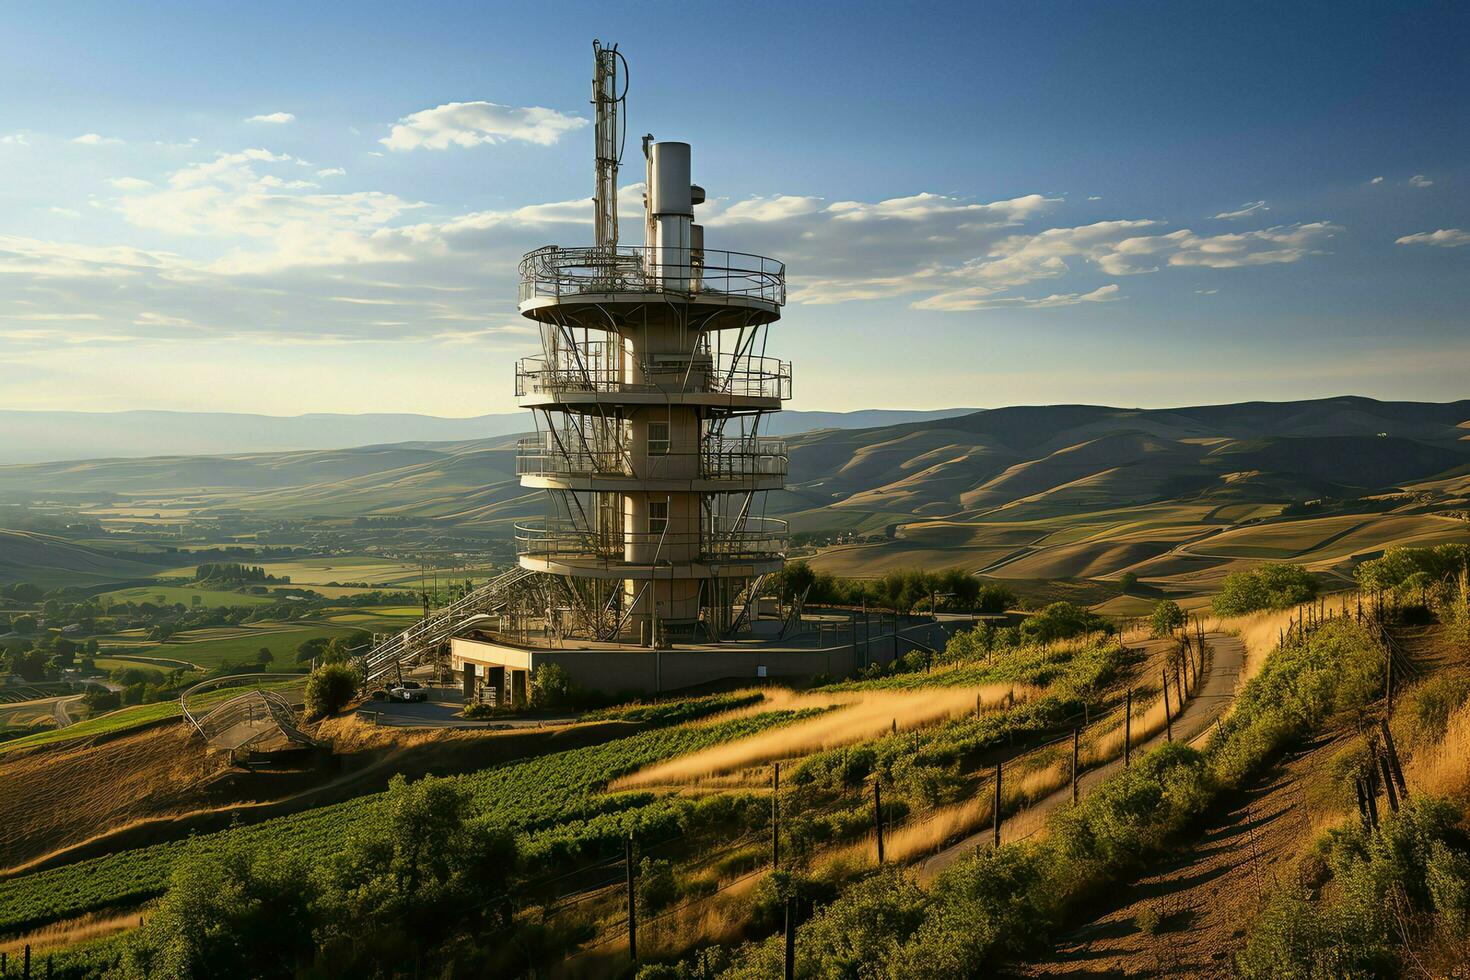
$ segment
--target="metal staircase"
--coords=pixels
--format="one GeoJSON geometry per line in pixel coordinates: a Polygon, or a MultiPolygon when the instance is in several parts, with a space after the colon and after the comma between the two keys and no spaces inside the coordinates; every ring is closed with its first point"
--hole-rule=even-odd
{"type": "Polygon", "coordinates": [[[417,661],[447,640],[465,621],[474,616],[492,613],[502,608],[518,595],[526,581],[540,573],[518,567],[504,573],[485,585],[467,594],[456,601],[433,612],[413,625],[375,645],[359,660],[365,685],[369,685],[392,672],[417,661]]]}

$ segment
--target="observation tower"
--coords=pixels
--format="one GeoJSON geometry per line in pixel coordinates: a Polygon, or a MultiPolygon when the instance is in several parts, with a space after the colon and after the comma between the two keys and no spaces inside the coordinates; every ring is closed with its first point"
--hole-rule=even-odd
{"type": "Polygon", "coordinates": [[[548,245],[526,254],[520,264],[519,312],[539,325],[542,351],[516,367],[516,397],[535,417],[537,434],[519,447],[518,471],[523,486],[546,490],[547,516],[517,527],[519,566],[558,578],[564,607],[551,628],[559,636],[649,647],[685,640],[717,641],[743,625],[742,611],[762,576],[781,567],[786,549],[787,524],[764,516],[766,491],[782,488],[788,463],[783,441],[761,436],[762,421],[791,395],[790,364],[767,355],[767,334],[785,302],[785,266],[771,258],[708,248],[695,211],[707,196],[692,180],[691,145],[644,136],[643,245],[619,242],[618,179],[625,145],[626,64],[618,50],[595,43],[593,101],[596,111],[595,245],[570,247],[548,245]]]}
{"type": "Polygon", "coordinates": [[[788,525],[765,516],[766,492],[784,487],[788,459],[784,442],[761,435],[762,424],[791,394],[790,364],[767,354],[767,335],[785,303],[785,267],[771,258],[708,248],[696,214],[706,192],[693,182],[690,144],[643,137],[643,244],[620,243],[618,181],[626,143],[627,64],[617,49],[594,42],[595,170],[594,245],[540,247],[520,261],[519,310],[538,325],[542,352],[515,365],[516,397],[534,418],[536,435],[518,446],[517,469],[523,486],[545,490],[546,516],[516,526],[518,567],[375,645],[361,660],[369,684],[448,648],[448,668],[462,679],[466,696],[518,704],[526,700],[533,672],[545,663],[562,667],[580,686],[606,690],[661,690],[726,678],[832,669],[829,653],[775,658],[784,623],[755,621],[762,577],[783,567],[788,525]]]}

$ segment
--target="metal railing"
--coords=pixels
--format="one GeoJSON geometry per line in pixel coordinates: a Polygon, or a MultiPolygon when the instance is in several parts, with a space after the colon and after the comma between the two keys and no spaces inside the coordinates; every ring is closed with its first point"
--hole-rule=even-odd
{"type": "Polygon", "coordinates": [[[640,293],[665,293],[692,297],[701,295],[750,298],[781,306],[786,302],[785,264],[763,256],[721,250],[624,246],[563,247],[548,245],[525,254],[519,264],[521,302],[545,298],[563,299],[583,294],[640,293]]]}
{"type": "Polygon", "coordinates": [[[789,527],[786,521],[769,518],[747,518],[740,527],[729,529],[706,528],[693,532],[612,531],[588,530],[564,521],[534,521],[518,523],[516,529],[518,553],[530,557],[554,557],[625,561],[629,550],[667,561],[673,555],[684,556],[692,552],[699,560],[743,558],[754,559],[779,556],[785,553],[789,539],[789,527]]]}
{"type": "Polygon", "coordinates": [[[554,358],[535,356],[521,359],[516,365],[516,395],[577,392],[691,394],[706,393],[787,400],[792,394],[791,363],[777,358],[726,354],[715,356],[708,354],[661,356],[637,364],[616,362],[616,347],[611,351],[601,342],[591,342],[560,350],[554,358]]]}
{"type": "Polygon", "coordinates": [[[730,480],[761,476],[785,476],[788,471],[788,459],[784,439],[708,439],[697,453],[668,453],[648,456],[645,474],[636,473],[631,458],[623,447],[607,448],[597,442],[584,447],[571,443],[572,435],[565,446],[544,435],[519,440],[517,454],[517,475],[564,477],[585,476],[659,478],[669,473],[686,473],[685,463],[692,458],[698,457],[698,476],[703,479],[730,480]]]}
{"type": "Polygon", "coordinates": [[[515,587],[536,573],[517,567],[502,574],[487,584],[467,594],[455,602],[434,611],[427,617],[376,645],[361,658],[360,664],[365,684],[370,684],[401,666],[421,656],[449,638],[455,630],[470,616],[489,613],[506,605],[516,594],[515,587]]]}

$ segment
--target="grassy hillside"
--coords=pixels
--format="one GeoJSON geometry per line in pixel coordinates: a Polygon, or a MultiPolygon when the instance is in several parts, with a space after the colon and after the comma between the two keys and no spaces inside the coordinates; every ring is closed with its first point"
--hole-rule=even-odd
{"type": "Polygon", "coordinates": [[[131,579],[147,579],[158,573],[159,567],[141,560],[108,553],[81,545],[63,538],[31,532],[0,529],[0,583],[25,580],[46,587],[63,584],[92,584],[131,579]]]}

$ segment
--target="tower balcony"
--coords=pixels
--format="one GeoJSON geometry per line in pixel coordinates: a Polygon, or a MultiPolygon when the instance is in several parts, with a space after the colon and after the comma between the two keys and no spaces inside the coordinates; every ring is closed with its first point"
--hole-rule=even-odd
{"type": "Polygon", "coordinates": [[[709,492],[772,490],[782,488],[789,469],[785,440],[768,438],[728,439],[706,438],[697,452],[671,452],[645,456],[640,462],[624,447],[577,443],[575,434],[567,433],[560,443],[548,433],[518,442],[517,472],[525,486],[584,491],[653,490],[686,490],[709,492]]]}
{"type": "Polygon", "coordinates": [[[722,406],[765,410],[776,409],[792,395],[791,363],[777,358],[727,354],[654,354],[643,360],[630,360],[618,346],[589,340],[559,351],[554,358],[539,356],[523,358],[516,367],[516,395],[523,406],[532,407],[561,404],[676,404],[722,406]]]}
{"type": "Polygon", "coordinates": [[[656,578],[684,579],[757,574],[780,566],[789,543],[789,523],[773,518],[747,518],[740,526],[727,529],[705,528],[693,533],[588,530],[569,521],[549,520],[523,522],[516,525],[517,550],[522,567],[583,577],[623,579],[656,578]]]}
{"type": "Polygon", "coordinates": [[[763,320],[775,319],[786,300],[785,265],[775,259],[744,253],[705,249],[614,246],[564,247],[548,245],[525,254],[520,263],[519,305],[522,312],[533,317],[538,310],[573,305],[637,302],[647,300],[665,302],[671,298],[708,307],[727,307],[754,312],[763,320]]]}

